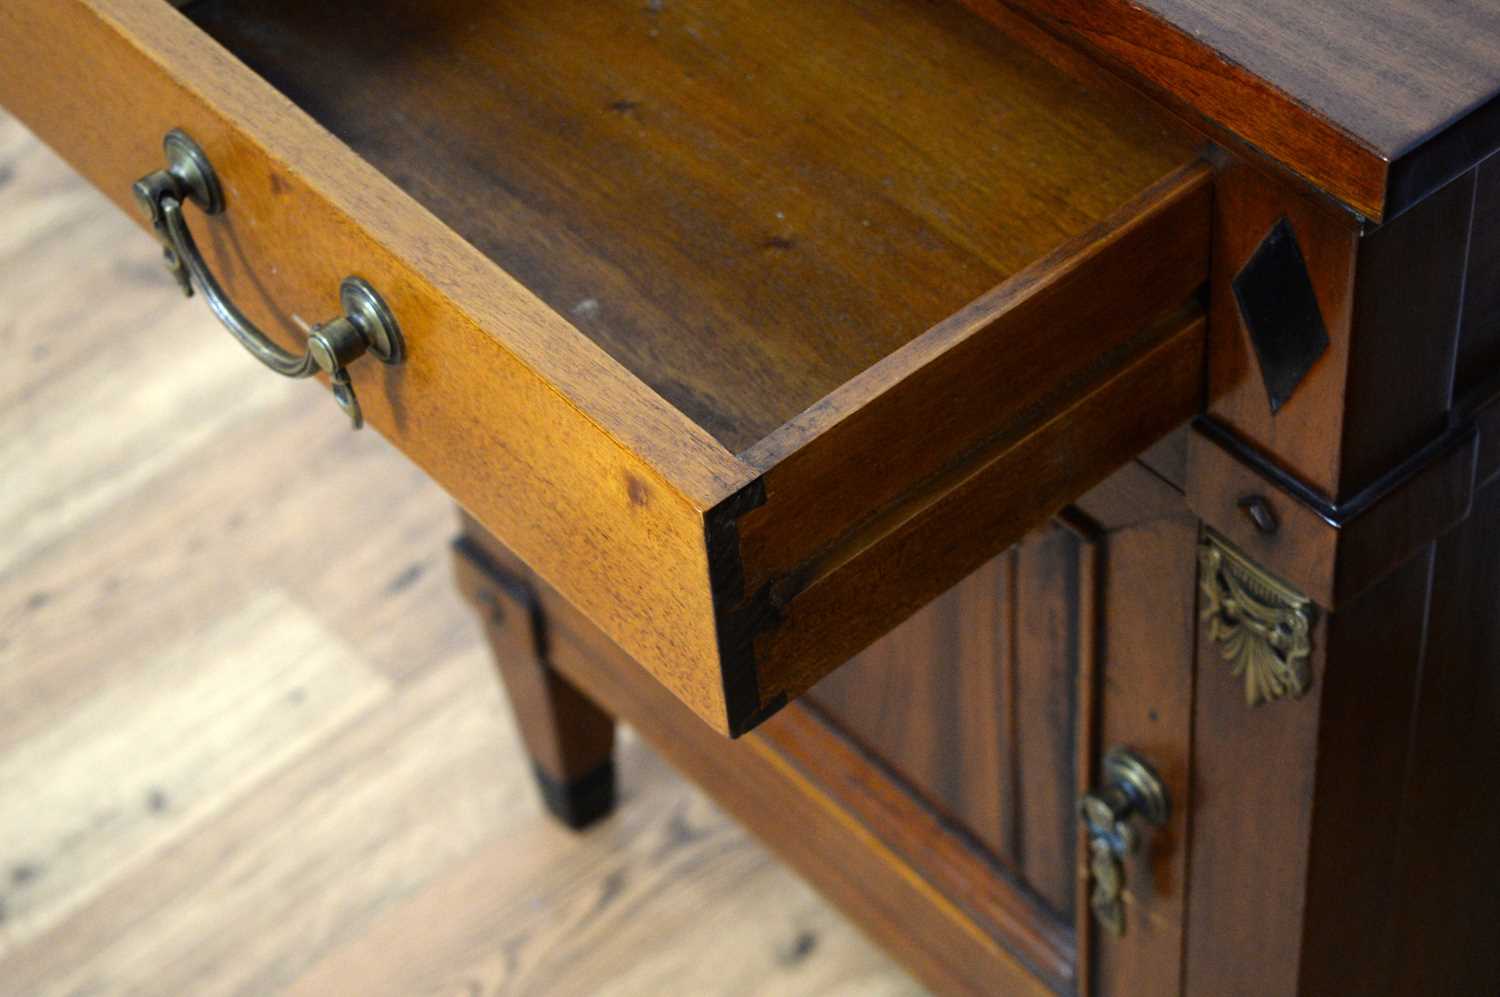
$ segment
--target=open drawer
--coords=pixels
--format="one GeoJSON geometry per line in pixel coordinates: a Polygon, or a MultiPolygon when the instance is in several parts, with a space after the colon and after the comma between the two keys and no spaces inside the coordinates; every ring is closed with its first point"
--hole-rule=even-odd
{"type": "Polygon", "coordinates": [[[138,176],[163,166],[162,135],[179,127],[199,142],[223,184],[223,213],[186,212],[208,265],[246,314],[286,347],[300,349],[309,323],[336,312],[340,279],[358,274],[382,294],[405,335],[405,363],[349,367],[367,419],[711,725],[741,733],[1200,408],[1210,175],[1192,143],[1125,92],[1084,86],[959,6],[904,0],[764,4],[751,0],[465,0],[461,2],[202,0],[179,11],[165,0],[7,0],[0,8],[0,100],[123,207],[138,176]]]}

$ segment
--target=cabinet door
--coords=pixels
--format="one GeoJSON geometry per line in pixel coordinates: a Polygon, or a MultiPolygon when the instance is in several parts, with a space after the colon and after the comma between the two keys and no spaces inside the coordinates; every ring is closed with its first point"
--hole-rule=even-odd
{"type": "MultiPolygon", "coordinates": [[[[895,783],[941,816],[951,832],[981,854],[1010,917],[976,919],[1053,988],[1065,992],[1170,994],[1178,991],[1182,940],[1185,822],[1194,647],[1197,524],[1176,490],[1141,465],[1130,465],[1009,551],[989,563],[813,689],[812,707],[883,765],[895,783]],[[1141,826],[1141,846],[1126,863],[1123,936],[1096,928],[1090,913],[1087,850],[1076,812],[1078,797],[1096,782],[1099,757],[1114,745],[1128,746],[1154,765],[1171,795],[1172,815],[1160,830],[1141,826]]],[[[908,855],[912,864],[944,890],[944,870],[908,855]]]]}

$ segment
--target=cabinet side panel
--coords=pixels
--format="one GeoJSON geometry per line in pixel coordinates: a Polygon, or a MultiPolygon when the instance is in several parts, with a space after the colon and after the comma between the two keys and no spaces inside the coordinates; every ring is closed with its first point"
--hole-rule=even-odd
{"type": "Polygon", "coordinates": [[[1295,994],[1310,817],[1325,631],[1321,625],[1312,629],[1314,683],[1302,699],[1248,708],[1243,678],[1234,677],[1204,627],[1200,627],[1197,688],[1194,711],[1191,840],[1192,863],[1187,895],[1192,927],[1187,936],[1184,993],[1220,997],[1264,997],[1295,994]]]}
{"type": "Polygon", "coordinates": [[[1423,651],[1431,546],[1330,618],[1326,629],[1327,665],[1314,679],[1323,683],[1310,842],[1299,993],[1381,993],[1392,969],[1391,929],[1399,906],[1392,891],[1400,813],[1400,780],[1408,765],[1410,725],[1424,663],[1423,651]]]}
{"type": "Polygon", "coordinates": [[[1500,795],[1494,791],[1494,775],[1500,771],[1500,487],[1491,486],[1479,494],[1472,517],[1437,545],[1427,649],[1404,801],[1395,896],[1402,898],[1395,913],[1395,993],[1500,993],[1500,967],[1495,958],[1500,942],[1500,795]]]}
{"type": "Polygon", "coordinates": [[[1456,392],[1460,398],[1491,380],[1500,368],[1500,156],[1493,156],[1477,169],[1472,226],[1470,235],[1456,381],[1456,392]]]}
{"type": "Polygon", "coordinates": [[[1395,864],[1400,781],[1406,769],[1409,725],[1421,662],[1430,556],[1424,552],[1335,614],[1320,613],[1311,630],[1310,685],[1303,697],[1246,705],[1246,677],[1233,674],[1206,626],[1201,626],[1194,726],[1194,787],[1186,992],[1218,997],[1381,992],[1390,970],[1391,885],[1395,864]]]}
{"type": "Polygon", "coordinates": [[[1362,238],[1358,253],[1342,441],[1340,499],[1355,495],[1443,431],[1451,401],[1475,184],[1472,171],[1452,182],[1404,214],[1362,238]]]}

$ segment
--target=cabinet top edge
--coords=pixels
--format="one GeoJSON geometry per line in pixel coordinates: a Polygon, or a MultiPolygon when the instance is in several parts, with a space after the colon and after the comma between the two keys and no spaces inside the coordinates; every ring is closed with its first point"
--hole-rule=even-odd
{"type": "MultiPolygon", "coordinates": [[[[1230,5],[1210,0],[1004,0],[1126,74],[1169,104],[1211,123],[1330,195],[1354,212],[1377,222],[1391,218],[1500,148],[1500,8],[1483,0],[1460,0],[1437,7],[1414,0],[1261,0],[1230,5]]],[[[965,0],[977,9],[995,6],[995,0],[965,0]]]]}

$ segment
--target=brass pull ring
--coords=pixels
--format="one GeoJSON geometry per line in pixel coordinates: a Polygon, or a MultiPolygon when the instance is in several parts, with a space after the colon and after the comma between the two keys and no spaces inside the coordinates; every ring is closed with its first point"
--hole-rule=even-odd
{"type": "Polygon", "coordinates": [[[186,296],[192,296],[195,284],[220,322],[250,354],[270,369],[289,378],[306,378],[320,369],[329,375],[335,399],[357,429],[363,425],[362,411],[347,371],[347,365],[368,351],[388,365],[404,361],[404,341],[394,317],[379,294],[363,279],[349,275],[339,285],[343,315],[311,328],[305,351],[299,356],[280,347],[241,312],[213,276],[196,245],[181,208],[190,200],[210,216],[225,211],[223,193],[216,174],[200,146],[182,131],[173,128],[163,140],[168,167],[148,174],[133,184],[132,192],[163,243],[165,263],[186,296]]]}

